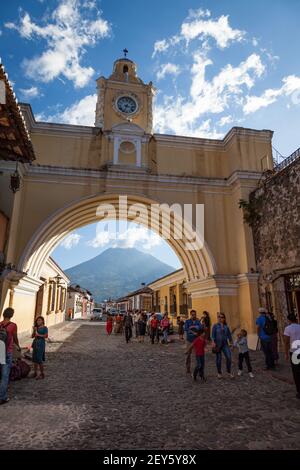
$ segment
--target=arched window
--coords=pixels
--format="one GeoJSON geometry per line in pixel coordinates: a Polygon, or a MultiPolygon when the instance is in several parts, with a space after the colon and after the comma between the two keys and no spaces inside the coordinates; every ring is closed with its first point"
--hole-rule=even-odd
{"type": "Polygon", "coordinates": [[[125,65],[123,67],[123,72],[124,74],[128,73],[128,67],[129,66],[125,65]]]}

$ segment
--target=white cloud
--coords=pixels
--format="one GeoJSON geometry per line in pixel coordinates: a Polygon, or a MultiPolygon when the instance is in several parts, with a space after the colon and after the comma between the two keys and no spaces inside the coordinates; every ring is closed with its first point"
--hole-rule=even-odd
{"type": "Polygon", "coordinates": [[[218,138],[220,135],[212,126],[210,118],[199,125],[199,118],[207,114],[217,114],[225,111],[232,103],[237,104],[241,95],[242,96],[245,89],[251,89],[254,85],[257,79],[264,73],[265,67],[257,54],[252,54],[244,61],[234,68],[231,64],[227,64],[218,74],[213,77],[211,81],[207,81],[205,75],[207,66],[214,64],[206,55],[197,52],[193,55],[194,60],[191,70],[191,83],[189,97],[185,98],[180,95],[175,96],[164,96],[162,104],[155,104],[154,121],[154,126],[157,132],[163,133],[170,132],[181,135],[218,138]]]}
{"type": "Polygon", "coordinates": [[[154,43],[154,50],[152,56],[153,57],[158,53],[164,52],[169,48],[169,44],[168,44],[167,40],[159,40],[154,43]]]}
{"type": "Polygon", "coordinates": [[[232,121],[233,123],[233,117],[230,115],[226,116],[225,116],[220,119],[217,123],[217,125],[221,127],[231,123],[232,121]]]}
{"type": "Polygon", "coordinates": [[[106,228],[101,222],[97,228],[95,237],[87,242],[88,245],[95,248],[103,247],[107,245],[114,247],[132,248],[137,247],[146,250],[151,250],[152,248],[161,244],[162,240],[159,235],[144,227],[124,222],[121,222],[117,229],[115,221],[111,221],[106,228]]]}
{"type": "Polygon", "coordinates": [[[158,70],[156,76],[158,81],[159,80],[164,79],[166,75],[170,75],[177,76],[180,72],[180,68],[178,65],[171,63],[167,63],[165,64],[161,64],[158,70]]]}
{"type": "Polygon", "coordinates": [[[234,29],[229,25],[228,16],[223,15],[216,20],[210,19],[204,19],[208,14],[202,11],[198,17],[192,18],[188,18],[181,26],[181,36],[188,42],[196,38],[204,39],[210,37],[215,40],[219,48],[224,49],[232,42],[240,42],[244,37],[245,34],[242,30],[234,29]]]}
{"type": "Polygon", "coordinates": [[[23,64],[25,68],[26,75],[31,78],[44,82],[48,82],[58,77],[62,76],[73,82],[75,87],[79,88],[85,86],[94,74],[94,69],[90,67],[81,66],[82,57],[87,47],[95,45],[99,39],[109,36],[110,32],[110,26],[108,22],[101,17],[101,12],[94,7],[93,2],[86,2],[82,3],[81,0],[61,0],[58,6],[52,13],[48,22],[44,25],[40,26],[32,20],[29,14],[25,12],[19,24],[10,22],[5,24],[7,28],[17,30],[22,37],[26,39],[31,40],[35,38],[46,41],[46,46],[42,54],[30,59],[25,59],[23,64]],[[87,15],[84,14],[84,7],[90,11],[94,10],[92,19],[87,15]]]}
{"type": "Polygon", "coordinates": [[[26,99],[30,99],[41,96],[41,95],[38,88],[34,86],[31,87],[27,89],[22,89],[21,87],[20,91],[21,95],[26,99]]]}
{"type": "Polygon", "coordinates": [[[76,233],[70,233],[61,243],[61,247],[62,245],[65,249],[69,250],[73,248],[78,245],[80,240],[82,237],[82,236],[76,233]]]}
{"type": "Polygon", "coordinates": [[[121,233],[116,241],[115,246],[120,246],[126,248],[132,248],[138,246],[146,250],[149,250],[156,246],[160,245],[162,243],[162,239],[155,233],[149,230],[144,227],[129,227],[125,232],[121,233]]]}
{"type": "Polygon", "coordinates": [[[154,50],[152,56],[153,57],[160,53],[165,52],[171,47],[176,45],[182,41],[185,41],[187,45],[193,40],[197,39],[201,40],[206,49],[208,46],[207,42],[211,37],[215,41],[218,47],[222,49],[227,48],[231,43],[240,42],[245,38],[245,32],[241,30],[232,28],[229,23],[229,17],[222,14],[219,18],[215,19],[210,18],[211,14],[209,10],[197,9],[199,10],[190,10],[188,16],[181,25],[180,32],[166,39],[158,40],[154,43],[154,50]]]}
{"type": "Polygon", "coordinates": [[[288,97],[291,96],[292,100],[295,104],[299,104],[300,96],[300,77],[293,75],[282,78],[283,85],[279,88],[275,89],[269,89],[265,90],[263,94],[259,96],[246,96],[246,102],[243,108],[245,114],[249,114],[255,112],[264,107],[266,107],[276,102],[278,98],[284,96],[288,97]]]}
{"type": "Polygon", "coordinates": [[[75,103],[69,107],[67,107],[64,111],[49,115],[42,113],[36,115],[36,121],[54,122],[58,122],[62,123],[80,125],[93,126],[95,121],[95,114],[97,95],[93,94],[94,95],[88,95],[75,103]]]}

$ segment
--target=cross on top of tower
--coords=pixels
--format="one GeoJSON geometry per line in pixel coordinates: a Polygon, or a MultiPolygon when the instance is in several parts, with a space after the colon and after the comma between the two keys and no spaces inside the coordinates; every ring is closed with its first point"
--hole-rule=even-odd
{"type": "Polygon", "coordinates": [[[124,55],[124,56],[126,59],[128,52],[127,48],[125,48],[123,49],[124,55]]]}

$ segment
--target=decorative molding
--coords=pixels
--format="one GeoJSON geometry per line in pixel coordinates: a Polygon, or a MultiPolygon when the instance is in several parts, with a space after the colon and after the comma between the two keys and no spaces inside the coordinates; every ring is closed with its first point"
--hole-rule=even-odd
{"type": "Polygon", "coordinates": [[[32,277],[28,275],[27,276],[20,280],[20,281],[14,288],[14,293],[17,294],[24,295],[35,296],[39,289],[42,284],[43,286],[43,281],[32,277]]]}
{"type": "MultiPolygon", "coordinates": [[[[91,179],[116,180],[122,180],[125,188],[126,183],[136,179],[136,171],[142,172],[139,178],[140,183],[145,182],[155,184],[175,185],[174,189],[169,186],[167,190],[171,191],[176,190],[190,190],[195,191],[200,189],[205,192],[219,192],[223,189],[223,194],[230,194],[233,184],[242,181],[258,181],[261,177],[261,173],[256,172],[238,171],[234,172],[228,179],[170,175],[164,174],[156,175],[149,173],[146,167],[136,168],[128,166],[108,164],[101,170],[84,168],[80,169],[45,165],[30,165],[26,164],[22,165],[22,176],[28,180],[33,178],[37,180],[38,175],[43,176],[42,182],[60,182],[56,178],[61,177],[63,182],[66,180],[62,178],[70,178],[69,184],[86,184],[87,180],[91,184],[91,179]],[[44,178],[45,174],[51,178],[47,180],[44,178]],[[178,189],[179,184],[183,189],[178,189]]],[[[0,161],[0,167],[1,171],[9,173],[15,170],[15,164],[5,161],[0,161]]]]}
{"type": "Polygon", "coordinates": [[[192,296],[192,298],[199,298],[213,296],[238,296],[239,286],[246,284],[256,284],[258,279],[259,275],[258,273],[242,273],[244,274],[232,275],[225,275],[217,274],[202,280],[193,280],[185,283],[184,286],[192,296]]]}
{"type": "MultiPolygon", "coordinates": [[[[209,151],[226,151],[233,138],[237,137],[241,140],[248,140],[250,137],[259,142],[271,143],[273,131],[267,130],[259,130],[237,127],[233,127],[221,140],[162,134],[152,134],[156,141],[162,146],[182,148],[188,149],[193,148],[201,149],[209,151]]],[[[41,122],[36,122],[30,104],[19,104],[25,119],[26,124],[30,132],[39,133],[45,133],[61,135],[72,135],[77,137],[92,136],[97,128],[90,126],[86,126],[66,124],[41,122]]],[[[147,130],[151,135],[150,122],[150,115],[147,130]]]]}

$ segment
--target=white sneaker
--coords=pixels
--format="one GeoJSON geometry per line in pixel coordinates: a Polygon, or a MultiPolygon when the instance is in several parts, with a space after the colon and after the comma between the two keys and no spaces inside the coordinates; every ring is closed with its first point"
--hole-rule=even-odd
{"type": "Polygon", "coordinates": [[[218,373],[217,376],[218,379],[222,379],[223,376],[221,376],[223,375],[218,373]]]}
{"type": "Polygon", "coordinates": [[[232,380],[234,378],[234,374],[232,371],[230,374],[229,372],[229,376],[232,380]]]}
{"type": "Polygon", "coordinates": [[[240,376],[242,375],[242,370],[238,370],[238,371],[237,375],[240,376]]]}
{"type": "Polygon", "coordinates": [[[249,374],[249,377],[254,378],[254,375],[251,371],[249,374]]]}

